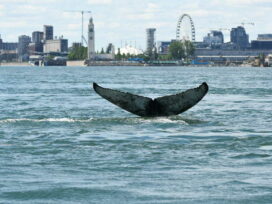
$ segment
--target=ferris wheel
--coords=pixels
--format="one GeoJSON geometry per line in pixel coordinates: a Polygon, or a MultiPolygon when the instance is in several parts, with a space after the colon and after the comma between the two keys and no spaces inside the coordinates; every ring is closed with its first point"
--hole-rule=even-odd
{"type": "Polygon", "coordinates": [[[189,14],[184,14],[179,18],[176,31],[176,39],[179,40],[188,40],[194,42],[195,42],[195,27],[192,19],[189,14]]]}

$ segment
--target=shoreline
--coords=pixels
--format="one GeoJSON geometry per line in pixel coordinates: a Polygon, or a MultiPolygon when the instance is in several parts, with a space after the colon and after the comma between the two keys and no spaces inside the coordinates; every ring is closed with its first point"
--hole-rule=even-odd
{"type": "MultiPolygon", "coordinates": [[[[170,64],[153,64],[135,63],[121,62],[115,61],[111,62],[99,61],[91,63],[87,64],[89,65],[84,64],[84,61],[67,61],[67,65],[63,67],[66,67],[114,67],[123,67],[127,66],[134,67],[180,67],[233,67],[250,68],[254,68],[252,67],[259,68],[269,68],[267,67],[247,65],[213,65],[190,65],[170,64]]],[[[0,67],[29,67],[34,66],[27,62],[3,62],[5,63],[0,63],[0,67]]]]}
{"type": "Polygon", "coordinates": [[[3,62],[5,63],[1,62],[0,64],[0,68],[1,66],[12,67],[18,67],[33,66],[27,62],[3,62]]]}

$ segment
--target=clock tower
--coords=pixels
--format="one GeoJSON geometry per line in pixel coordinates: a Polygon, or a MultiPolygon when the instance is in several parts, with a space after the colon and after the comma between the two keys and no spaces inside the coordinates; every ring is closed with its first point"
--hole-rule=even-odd
{"type": "Polygon", "coordinates": [[[93,18],[91,17],[89,21],[88,30],[88,58],[89,60],[93,60],[95,57],[95,34],[94,29],[93,18]]]}

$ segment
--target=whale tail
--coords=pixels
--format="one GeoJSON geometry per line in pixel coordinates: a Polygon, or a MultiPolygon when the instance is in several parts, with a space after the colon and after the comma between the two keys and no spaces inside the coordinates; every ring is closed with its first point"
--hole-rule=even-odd
{"type": "Polygon", "coordinates": [[[202,100],[207,93],[209,89],[208,85],[204,82],[199,87],[187,90],[187,91],[173,95],[166,96],[153,99],[146,97],[136,95],[102,87],[95,83],[93,83],[93,88],[95,92],[105,99],[123,109],[129,112],[139,116],[146,117],[151,117],[168,116],[177,115],[189,109],[195,105],[202,100]]]}

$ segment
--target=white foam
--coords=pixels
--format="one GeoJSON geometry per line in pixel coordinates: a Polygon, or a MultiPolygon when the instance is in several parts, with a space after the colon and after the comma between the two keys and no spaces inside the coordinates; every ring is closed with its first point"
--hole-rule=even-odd
{"type": "Polygon", "coordinates": [[[182,120],[174,120],[170,118],[160,117],[156,118],[150,119],[140,119],[141,122],[146,123],[144,122],[149,123],[160,123],[164,124],[168,123],[169,125],[169,123],[174,124],[181,124],[188,125],[188,123],[186,121],[182,120]]]}
{"type": "Polygon", "coordinates": [[[264,150],[268,150],[268,151],[272,150],[272,145],[266,145],[268,146],[263,146],[258,149],[264,150]]]}
{"type": "Polygon", "coordinates": [[[79,122],[89,122],[93,120],[91,119],[82,120],[67,118],[55,118],[39,119],[34,119],[22,118],[20,119],[10,119],[0,120],[0,123],[8,123],[25,122],[66,122],[70,123],[79,122]]]}

